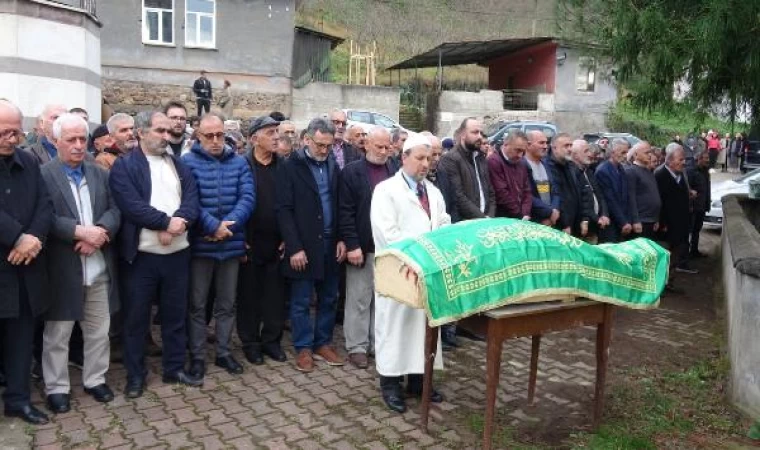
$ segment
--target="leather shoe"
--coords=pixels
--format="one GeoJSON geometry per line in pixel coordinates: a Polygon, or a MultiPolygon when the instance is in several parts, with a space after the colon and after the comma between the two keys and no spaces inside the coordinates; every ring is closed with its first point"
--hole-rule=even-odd
{"type": "Polygon", "coordinates": [[[114,395],[111,389],[107,384],[103,383],[103,384],[98,385],[91,388],[84,388],[85,392],[90,395],[97,401],[101,403],[108,403],[114,399],[114,395]]]}
{"type": "Polygon", "coordinates": [[[257,347],[252,347],[244,349],[244,354],[246,358],[251,364],[258,365],[263,365],[264,361],[261,349],[257,347]]]}
{"type": "Polygon", "coordinates": [[[48,417],[43,413],[30,404],[29,404],[17,409],[12,409],[6,408],[3,414],[7,417],[18,417],[31,424],[38,425],[43,425],[48,423],[48,417]]]}
{"type": "Polygon", "coordinates": [[[205,375],[205,361],[201,359],[193,359],[190,365],[189,372],[187,373],[193,377],[202,379],[205,375]]]}
{"type": "Polygon", "coordinates": [[[217,357],[215,361],[215,365],[219,367],[223,368],[229,373],[234,375],[238,375],[243,373],[244,369],[231,355],[221,357],[217,357]]]}
{"type": "Polygon", "coordinates": [[[288,359],[286,355],[279,345],[275,344],[266,344],[262,346],[262,350],[263,354],[275,361],[280,362],[284,362],[288,359]]]}
{"type": "Polygon", "coordinates": [[[131,379],[133,380],[128,380],[124,391],[125,397],[132,399],[138,398],[143,395],[144,387],[144,380],[138,379],[131,379]]]}
{"type": "Polygon", "coordinates": [[[66,413],[70,411],[70,394],[58,393],[60,394],[51,394],[47,396],[47,404],[49,408],[53,413],[57,414],[61,414],[66,413]]]}
{"type": "Polygon", "coordinates": [[[383,399],[389,409],[395,412],[401,413],[405,413],[407,408],[403,397],[395,393],[383,393],[383,399]]]}
{"type": "Polygon", "coordinates": [[[180,384],[193,387],[199,387],[203,385],[203,379],[196,377],[190,375],[181,370],[173,374],[168,375],[164,375],[162,379],[164,383],[171,384],[180,384]]]}

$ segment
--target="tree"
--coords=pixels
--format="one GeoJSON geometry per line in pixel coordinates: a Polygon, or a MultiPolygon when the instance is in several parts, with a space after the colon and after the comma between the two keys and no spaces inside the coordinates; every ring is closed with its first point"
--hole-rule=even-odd
{"type": "Polygon", "coordinates": [[[614,69],[611,74],[617,83],[632,92],[632,103],[641,109],[669,108],[674,105],[674,85],[683,80],[690,88],[684,99],[701,112],[709,111],[717,102],[729,102],[731,121],[735,120],[739,108],[747,106],[751,113],[753,134],[760,134],[760,40],[756,38],[760,28],[760,0],[558,0],[558,16],[567,19],[558,25],[563,36],[587,44],[597,56],[606,60],[614,69]]]}

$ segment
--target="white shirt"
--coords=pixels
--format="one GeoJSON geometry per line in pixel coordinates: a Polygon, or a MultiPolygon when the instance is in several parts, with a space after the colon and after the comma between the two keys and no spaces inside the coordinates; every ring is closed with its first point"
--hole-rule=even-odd
{"type": "MultiPolygon", "coordinates": [[[[79,223],[83,226],[94,226],[93,217],[92,204],[86,177],[86,174],[82,179],[78,188],[73,180],[67,176],[72,193],[76,204],[79,223]]],[[[104,256],[101,250],[97,249],[92,255],[88,256],[80,255],[80,259],[82,266],[84,286],[92,286],[99,277],[103,276],[107,276],[107,268],[104,256]]]]}
{"type": "MultiPolygon", "coordinates": [[[[151,194],[150,205],[154,208],[165,213],[171,217],[179,209],[181,202],[181,186],[179,178],[170,156],[166,155],[162,156],[146,155],[150,169],[151,183],[151,194]]],[[[189,244],[186,232],[179,236],[174,237],[170,245],[164,246],[159,242],[158,231],[143,228],[140,232],[138,250],[142,252],[165,255],[174,253],[187,248],[189,244]]]]}
{"type": "Polygon", "coordinates": [[[473,162],[475,169],[476,180],[477,180],[479,190],[480,208],[481,212],[485,214],[486,208],[486,202],[480,177],[478,165],[476,157],[477,157],[478,151],[475,151],[472,153],[473,157],[473,162]]]}

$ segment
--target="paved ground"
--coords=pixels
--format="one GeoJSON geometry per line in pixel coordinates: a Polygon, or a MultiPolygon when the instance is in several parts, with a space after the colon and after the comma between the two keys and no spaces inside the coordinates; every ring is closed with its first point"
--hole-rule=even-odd
{"type": "MultiPolygon", "coordinates": [[[[143,398],[131,402],[123,397],[124,367],[114,364],[107,378],[118,395],[114,403],[100,405],[82,392],[79,370],[72,369],[73,389],[72,412],[54,417],[50,424],[35,429],[0,417],[0,448],[26,448],[31,440],[35,449],[75,448],[140,448],[413,449],[478,448],[484,407],[485,345],[467,340],[462,348],[445,355],[446,370],[437,376],[437,385],[448,401],[433,407],[430,436],[418,431],[418,402],[409,400],[410,411],[404,415],[390,413],[381,402],[375,371],[321,366],[308,376],[294,370],[290,351],[290,362],[252,366],[246,363],[246,374],[234,377],[211,365],[203,389],[164,386],[157,375],[160,361],[151,357],[148,389],[143,398]]],[[[544,336],[539,366],[537,400],[533,406],[525,404],[530,343],[527,339],[508,342],[504,347],[497,427],[515,429],[524,440],[558,445],[572,433],[589,428],[594,376],[594,331],[588,328],[544,336]]],[[[687,363],[714,346],[715,319],[709,293],[703,289],[717,281],[714,274],[679,281],[688,285],[687,296],[664,298],[660,309],[646,312],[618,311],[612,343],[608,388],[615,383],[615,373],[643,364],[676,365],[687,363]]],[[[703,246],[714,254],[719,235],[704,233],[703,246]]],[[[34,403],[43,408],[41,385],[34,386],[34,403]]],[[[715,256],[699,265],[706,267],[718,263],[715,256]]],[[[339,327],[335,336],[343,335],[339,327]]]]}

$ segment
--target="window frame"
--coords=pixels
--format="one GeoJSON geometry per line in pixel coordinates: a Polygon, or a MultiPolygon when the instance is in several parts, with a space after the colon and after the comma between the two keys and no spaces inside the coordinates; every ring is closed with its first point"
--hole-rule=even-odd
{"type": "Polygon", "coordinates": [[[142,0],[141,4],[142,10],[142,44],[147,45],[172,47],[176,47],[175,25],[176,27],[176,5],[175,0],[171,0],[172,4],[171,9],[151,7],[146,7],[146,0],[142,0]],[[159,40],[151,40],[147,17],[147,12],[156,12],[158,15],[158,32],[159,40]],[[163,34],[163,12],[170,11],[172,16],[171,34],[172,38],[172,42],[166,42],[162,40],[163,34]]]}
{"type": "Polygon", "coordinates": [[[590,93],[594,93],[596,89],[597,79],[596,71],[597,67],[595,58],[586,56],[581,56],[578,60],[578,65],[576,69],[575,86],[577,92],[590,93]],[[580,77],[583,73],[585,80],[585,87],[579,86],[580,77]],[[589,81],[593,74],[593,81],[589,81]]]}
{"type": "Polygon", "coordinates": [[[209,49],[216,49],[216,39],[217,23],[216,19],[217,15],[217,0],[208,0],[213,2],[213,13],[208,13],[192,11],[189,10],[188,5],[189,0],[185,0],[185,8],[184,17],[185,31],[184,36],[186,48],[209,49]],[[205,44],[198,42],[201,35],[201,30],[200,28],[201,18],[201,17],[211,17],[213,26],[212,31],[212,39],[210,44],[205,44]],[[196,24],[196,42],[191,44],[188,39],[189,28],[188,25],[189,20],[188,18],[191,13],[195,16],[196,24]]]}

